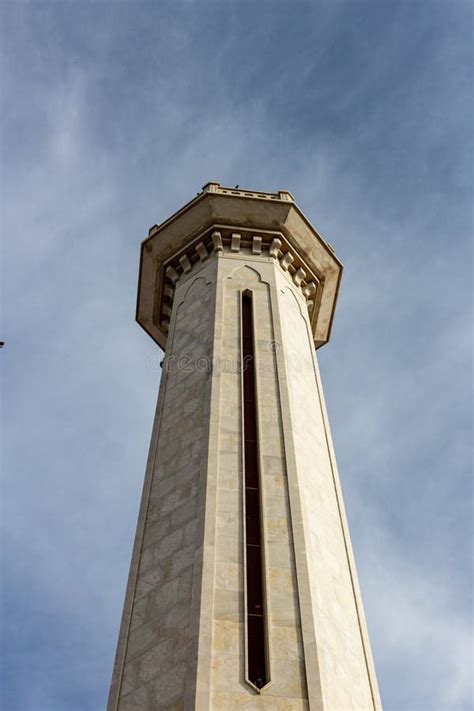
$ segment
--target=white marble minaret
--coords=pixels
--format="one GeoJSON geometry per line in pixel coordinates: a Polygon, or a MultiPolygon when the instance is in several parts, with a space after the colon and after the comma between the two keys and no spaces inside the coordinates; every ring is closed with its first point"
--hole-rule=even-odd
{"type": "Polygon", "coordinates": [[[109,700],[108,711],[209,710],[362,711],[381,710],[380,701],[315,353],[329,338],[342,267],[333,250],[308,222],[288,192],[266,193],[224,188],[209,182],[198,196],[160,226],[154,225],[142,246],[136,319],[165,352],[157,408],[109,700]]]}

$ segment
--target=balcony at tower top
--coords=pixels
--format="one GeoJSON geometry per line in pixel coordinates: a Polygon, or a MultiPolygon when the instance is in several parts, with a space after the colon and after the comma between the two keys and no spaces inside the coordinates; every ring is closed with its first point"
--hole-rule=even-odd
{"type": "Polygon", "coordinates": [[[329,339],[342,271],[342,266],[333,249],[311,224],[296,204],[291,193],[284,191],[273,193],[245,189],[224,187],[216,182],[208,182],[197,196],[160,225],[151,226],[148,237],[142,242],[136,318],[138,322],[161,347],[165,349],[174,286],[178,279],[205,260],[220,253],[241,253],[257,259],[275,259],[299,287],[307,302],[315,345],[319,347],[325,344],[329,339]]]}

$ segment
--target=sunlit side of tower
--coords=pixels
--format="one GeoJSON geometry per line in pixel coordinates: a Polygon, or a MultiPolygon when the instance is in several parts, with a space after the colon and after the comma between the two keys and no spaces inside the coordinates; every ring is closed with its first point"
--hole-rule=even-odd
{"type": "Polygon", "coordinates": [[[158,402],[107,711],[207,710],[218,709],[342,711],[381,710],[380,701],[315,353],[329,338],[342,268],[331,246],[311,226],[288,192],[266,193],[224,188],[209,182],[198,196],[160,226],[155,225],[142,246],[136,319],[165,352],[158,402]]]}

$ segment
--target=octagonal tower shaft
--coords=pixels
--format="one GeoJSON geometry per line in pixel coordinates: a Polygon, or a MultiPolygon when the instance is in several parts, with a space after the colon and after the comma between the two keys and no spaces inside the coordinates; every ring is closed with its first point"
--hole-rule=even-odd
{"type": "MultiPolygon", "coordinates": [[[[160,390],[108,707],[109,711],[155,711],[169,709],[304,709],[334,711],[381,709],[314,347],[315,334],[324,332],[313,312],[321,317],[324,283],[329,277],[320,261],[298,252],[279,222],[272,221],[263,193],[249,211],[237,198],[225,222],[196,225],[173,251],[158,242],[148,251],[155,254],[155,276],[141,272],[140,299],[146,299],[153,327],[166,344],[160,390]],[[249,224],[248,212],[257,225],[249,224]]],[[[325,268],[333,268],[331,252],[325,268]]]]}

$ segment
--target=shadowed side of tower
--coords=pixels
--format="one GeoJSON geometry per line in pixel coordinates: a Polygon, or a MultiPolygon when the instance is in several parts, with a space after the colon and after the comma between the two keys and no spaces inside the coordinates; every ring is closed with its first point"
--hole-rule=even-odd
{"type": "Polygon", "coordinates": [[[109,700],[108,711],[150,711],[178,709],[305,709],[328,711],[381,708],[314,349],[329,339],[342,268],[332,249],[305,219],[289,193],[261,193],[223,188],[210,182],[201,194],[159,227],[155,226],[142,246],[137,320],[165,351],[160,390],[109,700]]]}

